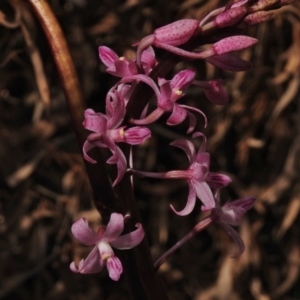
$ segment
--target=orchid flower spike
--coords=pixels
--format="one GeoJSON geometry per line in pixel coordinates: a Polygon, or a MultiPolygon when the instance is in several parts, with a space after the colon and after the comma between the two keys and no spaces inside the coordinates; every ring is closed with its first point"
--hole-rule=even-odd
{"type": "Polygon", "coordinates": [[[194,130],[196,123],[196,117],[188,110],[194,111],[200,113],[204,117],[205,125],[206,127],[207,121],[205,114],[200,110],[196,108],[176,103],[177,100],[184,96],[184,90],[186,89],[193,83],[195,75],[195,71],[191,70],[184,70],[179,72],[170,80],[159,78],[158,81],[159,88],[152,79],[147,76],[141,74],[125,78],[121,81],[134,80],[139,80],[144,82],[150,86],[153,89],[157,99],[157,107],[154,111],[144,118],[140,119],[133,119],[129,121],[133,124],[140,125],[144,125],[152,123],[159,119],[163,114],[167,112],[171,112],[171,116],[167,119],[167,124],[171,126],[177,125],[184,121],[188,116],[189,122],[188,134],[194,130]]]}
{"type": "Polygon", "coordinates": [[[136,224],[137,229],[125,235],[121,235],[124,228],[124,217],[120,214],[116,213],[112,213],[109,222],[106,227],[101,227],[96,233],[88,226],[88,222],[83,218],[80,219],[73,224],[71,230],[74,237],[81,243],[87,246],[94,246],[94,247],[89,254],[86,259],[82,259],[79,263],[78,267],[75,266],[75,262],[70,263],[70,268],[74,273],[88,274],[100,272],[106,265],[110,278],[115,281],[118,281],[123,270],[121,262],[114,254],[112,247],[122,250],[133,248],[143,240],[144,236],[144,231],[142,225],[139,223],[136,224]]]}
{"type": "Polygon", "coordinates": [[[86,153],[96,147],[103,148],[107,148],[114,154],[108,159],[107,163],[112,164],[117,164],[118,174],[116,179],[112,185],[116,185],[122,178],[125,173],[127,164],[125,156],[119,147],[117,147],[115,143],[120,142],[124,142],[132,145],[136,145],[141,143],[151,136],[151,132],[148,128],[142,127],[133,127],[126,130],[125,126],[120,127],[125,115],[125,104],[123,98],[119,91],[110,92],[106,100],[106,114],[98,113],[95,112],[91,109],[87,109],[84,114],[85,118],[83,124],[85,128],[93,132],[87,138],[83,146],[83,155],[85,159],[91,163],[95,163],[97,162],[86,153]]]}
{"type": "Polygon", "coordinates": [[[238,226],[241,222],[244,215],[248,210],[252,208],[255,200],[255,198],[251,196],[242,198],[234,201],[228,202],[221,207],[220,202],[219,190],[217,190],[215,199],[216,201],[216,207],[212,210],[212,215],[216,222],[220,224],[232,238],[237,246],[238,250],[237,254],[232,257],[237,257],[241,255],[245,250],[245,246],[243,241],[239,234],[231,226],[238,226]]]}
{"type": "MultiPolygon", "coordinates": [[[[139,74],[137,69],[135,60],[130,61],[124,57],[120,57],[111,49],[105,46],[101,46],[98,48],[100,60],[107,66],[106,72],[112,75],[119,77],[124,77],[132,75],[139,74]]],[[[147,47],[143,52],[141,58],[141,64],[144,70],[145,74],[149,74],[157,63],[154,51],[152,47],[147,47]]]]}
{"type": "Polygon", "coordinates": [[[194,208],[196,203],[196,196],[200,199],[203,205],[201,210],[206,211],[213,209],[216,205],[214,197],[210,188],[222,188],[228,185],[232,180],[226,175],[215,173],[209,171],[210,161],[210,155],[206,151],[206,138],[201,132],[196,132],[193,137],[203,137],[203,142],[197,153],[192,142],[184,139],[176,140],[170,144],[183,150],[184,150],[188,157],[190,164],[189,168],[186,170],[176,170],[160,173],[132,170],[133,173],[141,176],[166,179],[186,179],[189,186],[189,193],[187,202],[185,208],[180,211],[176,211],[174,207],[171,204],[171,208],[177,215],[184,216],[190,214],[194,208]]]}

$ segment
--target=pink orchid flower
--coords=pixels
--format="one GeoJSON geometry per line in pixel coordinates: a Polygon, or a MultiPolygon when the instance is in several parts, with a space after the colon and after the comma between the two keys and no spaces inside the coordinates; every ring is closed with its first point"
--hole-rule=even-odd
{"type": "MultiPolygon", "coordinates": [[[[111,49],[105,46],[101,46],[98,48],[100,60],[107,66],[106,72],[112,75],[119,77],[124,77],[137,74],[139,73],[137,69],[135,60],[130,61],[124,57],[120,57],[111,49]]],[[[152,47],[147,47],[143,53],[141,57],[141,64],[145,74],[149,74],[157,63],[154,51],[152,47]]]]}
{"type": "Polygon", "coordinates": [[[255,198],[251,196],[245,197],[244,198],[229,202],[222,206],[220,205],[220,201],[219,190],[218,190],[215,197],[216,201],[216,206],[212,212],[212,216],[226,231],[230,235],[234,241],[238,248],[238,253],[232,257],[238,257],[244,252],[245,248],[244,242],[240,236],[231,226],[239,226],[244,215],[248,210],[252,208],[255,200],[255,198]]]}
{"type": "Polygon", "coordinates": [[[116,213],[112,213],[109,222],[106,227],[102,227],[95,233],[88,225],[86,219],[82,218],[75,222],[72,226],[71,230],[74,237],[81,243],[87,246],[95,246],[86,258],[80,261],[78,267],[76,267],[74,262],[70,263],[70,268],[74,273],[88,274],[100,272],[106,265],[110,278],[115,281],[118,281],[123,270],[121,262],[114,254],[112,247],[123,250],[132,248],[139,244],[144,239],[144,231],[142,225],[139,223],[136,224],[137,229],[134,231],[124,235],[121,235],[124,229],[124,217],[120,214],[116,213]]]}
{"type": "Polygon", "coordinates": [[[118,91],[110,92],[106,100],[106,114],[98,113],[95,112],[91,109],[87,109],[84,114],[85,118],[83,124],[86,129],[93,132],[87,138],[83,146],[83,155],[85,159],[91,163],[95,163],[97,162],[86,153],[95,147],[103,148],[107,148],[114,154],[108,159],[107,163],[117,165],[118,173],[117,177],[113,184],[116,185],[121,180],[125,173],[127,164],[125,156],[119,147],[114,143],[119,142],[124,142],[132,145],[136,145],[141,143],[151,136],[151,132],[148,128],[142,127],[134,127],[127,129],[125,126],[119,127],[123,120],[125,115],[125,105],[123,97],[118,91]]]}
{"type": "Polygon", "coordinates": [[[145,118],[139,119],[129,120],[133,124],[140,125],[144,125],[152,123],[159,119],[163,114],[167,112],[171,112],[171,116],[167,119],[167,124],[171,126],[177,125],[181,123],[187,116],[189,119],[189,124],[188,133],[192,132],[196,124],[196,120],[195,116],[188,111],[191,110],[200,113],[204,118],[206,127],[207,121],[205,114],[200,110],[196,108],[176,103],[177,100],[184,96],[183,91],[189,87],[193,83],[195,75],[195,71],[191,70],[184,70],[179,72],[170,80],[166,80],[162,78],[159,78],[158,83],[160,90],[152,79],[147,76],[141,74],[133,76],[127,77],[120,82],[125,82],[129,81],[138,80],[142,81],[147,84],[153,89],[157,99],[157,108],[145,118]]]}
{"type": "Polygon", "coordinates": [[[178,212],[171,204],[171,208],[177,215],[184,216],[192,212],[195,206],[197,197],[203,202],[202,210],[207,211],[215,208],[215,200],[211,190],[211,188],[222,188],[228,185],[232,181],[228,176],[212,172],[209,171],[210,161],[210,157],[209,153],[205,152],[206,146],[206,138],[202,133],[196,132],[193,137],[203,136],[203,142],[197,153],[192,142],[182,139],[171,142],[171,145],[183,149],[187,155],[190,163],[188,170],[176,170],[160,173],[132,170],[133,173],[143,176],[155,178],[170,179],[186,179],[189,186],[189,193],[187,202],[185,208],[178,212]]]}

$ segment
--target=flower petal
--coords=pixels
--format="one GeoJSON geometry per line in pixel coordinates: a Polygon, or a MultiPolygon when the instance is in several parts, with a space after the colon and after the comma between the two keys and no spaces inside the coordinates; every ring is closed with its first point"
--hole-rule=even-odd
{"type": "Polygon", "coordinates": [[[195,77],[195,71],[191,70],[185,70],[178,72],[172,79],[170,83],[172,89],[181,90],[183,90],[189,87],[192,83],[195,77]]]}
{"type": "Polygon", "coordinates": [[[100,59],[107,67],[111,67],[109,66],[114,65],[115,61],[117,61],[119,60],[119,56],[111,49],[105,46],[100,46],[98,49],[100,59]]]}
{"type": "Polygon", "coordinates": [[[228,176],[223,174],[211,172],[209,172],[209,179],[207,180],[206,181],[210,187],[215,188],[222,188],[226,186],[232,182],[231,178],[228,176]]]}
{"type": "Polygon", "coordinates": [[[172,126],[175,125],[180,124],[186,117],[187,113],[185,109],[176,104],[174,104],[172,113],[170,117],[168,118],[167,123],[167,124],[172,126]]]}
{"type": "Polygon", "coordinates": [[[238,252],[234,255],[230,257],[234,258],[238,257],[241,255],[242,255],[245,249],[245,245],[242,239],[238,233],[238,232],[234,230],[231,226],[225,223],[221,222],[219,222],[224,228],[226,231],[231,237],[237,246],[238,248],[238,252]]]}
{"type": "Polygon", "coordinates": [[[117,128],[122,122],[124,118],[125,114],[125,102],[121,93],[115,90],[112,93],[112,91],[107,94],[106,101],[106,113],[108,117],[107,127],[108,129],[117,128]]]}
{"type": "Polygon", "coordinates": [[[196,154],[195,148],[192,142],[188,140],[183,139],[179,139],[170,143],[171,146],[174,146],[179,148],[183,150],[186,154],[188,156],[189,162],[193,162],[194,158],[195,158],[196,154]]]}
{"type": "Polygon", "coordinates": [[[91,163],[95,164],[97,161],[91,158],[87,153],[89,151],[95,147],[96,147],[94,143],[90,143],[89,141],[85,141],[83,147],[83,155],[84,159],[91,163]]]}
{"type": "Polygon", "coordinates": [[[104,265],[103,261],[101,260],[99,251],[97,246],[95,246],[89,254],[85,260],[83,258],[80,262],[78,267],[77,269],[74,262],[73,261],[70,265],[70,270],[76,273],[86,274],[90,274],[99,272],[103,269],[104,265]]]}
{"type": "Polygon", "coordinates": [[[81,218],[72,225],[71,230],[72,233],[75,238],[81,243],[88,246],[94,245],[99,241],[99,237],[96,232],[95,232],[90,228],[86,219],[85,218],[81,218]]]}
{"type": "Polygon", "coordinates": [[[118,281],[123,270],[121,262],[116,256],[113,256],[107,259],[107,267],[109,274],[109,276],[112,280],[117,281],[118,281]]]}
{"type": "Polygon", "coordinates": [[[194,181],[192,182],[195,188],[197,196],[202,202],[203,204],[202,208],[201,206],[202,211],[206,211],[211,209],[215,207],[216,206],[214,198],[211,190],[206,182],[200,182],[194,181]]]}
{"type": "Polygon", "coordinates": [[[116,239],[122,233],[124,229],[124,218],[122,214],[116,213],[112,213],[110,217],[110,219],[106,227],[106,230],[103,237],[103,240],[110,243],[116,239]]]}
{"type": "Polygon", "coordinates": [[[134,247],[140,243],[143,239],[145,234],[144,230],[141,224],[139,223],[138,222],[135,226],[138,228],[136,230],[124,235],[118,237],[113,241],[110,242],[112,246],[118,249],[124,250],[125,249],[130,249],[134,247]]]}
{"type": "Polygon", "coordinates": [[[101,113],[96,113],[94,110],[90,109],[86,109],[84,113],[85,121],[84,119],[83,125],[85,128],[85,129],[98,133],[104,134],[106,133],[107,123],[107,119],[105,115],[101,113]]]}
{"type": "Polygon", "coordinates": [[[194,185],[190,183],[189,186],[189,192],[188,199],[186,205],[184,209],[180,211],[179,212],[175,210],[175,209],[172,204],[170,206],[173,212],[180,216],[185,216],[191,213],[195,206],[196,200],[196,191],[194,185]]]}

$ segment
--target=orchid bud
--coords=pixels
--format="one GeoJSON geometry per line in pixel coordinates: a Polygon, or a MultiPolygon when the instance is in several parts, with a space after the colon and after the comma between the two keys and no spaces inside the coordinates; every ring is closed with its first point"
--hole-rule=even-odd
{"type": "Polygon", "coordinates": [[[226,53],[231,52],[242,50],[247,48],[257,43],[258,41],[257,39],[246,36],[232,36],[223,39],[215,43],[212,47],[215,54],[216,55],[221,55],[226,53]]]}
{"type": "Polygon", "coordinates": [[[256,25],[260,23],[264,22],[270,19],[273,15],[273,13],[272,12],[264,11],[259,11],[245,17],[242,23],[244,25],[248,27],[251,26],[256,25]]]}
{"type": "Polygon", "coordinates": [[[221,28],[233,25],[242,19],[247,12],[247,8],[242,6],[238,6],[225,11],[217,16],[214,20],[214,24],[219,28],[221,28]]]}
{"type": "Polygon", "coordinates": [[[154,32],[154,46],[156,42],[157,42],[175,46],[181,45],[188,41],[193,35],[199,26],[199,22],[198,20],[188,19],[184,19],[172,23],[157,29],[154,32]]]}
{"type": "Polygon", "coordinates": [[[142,143],[151,136],[151,132],[148,128],[144,127],[133,127],[124,131],[124,141],[129,144],[132,145],[137,145],[142,143]]]}

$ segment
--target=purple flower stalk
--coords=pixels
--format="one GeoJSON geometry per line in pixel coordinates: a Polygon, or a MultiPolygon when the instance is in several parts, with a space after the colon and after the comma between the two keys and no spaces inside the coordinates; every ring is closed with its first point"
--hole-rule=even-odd
{"type": "Polygon", "coordinates": [[[171,208],[177,215],[184,216],[190,214],[194,208],[196,203],[196,196],[203,202],[202,210],[205,211],[215,208],[215,200],[210,187],[215,188],[222,188],[228,185],[232,181],[228,176],[217,173],[209,172],[210,158],[209,153],[205,152],[206,146],[206,139],[204,135],[198,132],[193,135],[193,137],[203,136],[203,142],[197,153],[193,144],[189,141],[184,139],[173,141],[170,145],[181,148],[187,154],[190,164],[189,168],[186,170],[176,170],[160,173],[132,170],[132,172],[141,176],[166,179],[186,179],[189,186],[189,193],[187,202],[185,208],[178,212],[171,204],[171,208]]]}
{"type": "Polygon", "coordinates": [[[101,227],[96,233],[88,226],[86,219],[82,218],[75,222],[72,226],[71,231],[75,238],[81,243],[87,246],[94,246],[94,247],[89,254],[86,259],[82,259],[79,263],[78,268],[73,261],[70,265],[70,269],[76,273],[87,274],[100,272],[106,265],[110,278],[115,281],[118,281],[123,270],[121,262],[114,254],[112,247],[123,250],[132,248],[139,244],[144,239],[144,231],[142,225],[139,223],[136,224],[137,229],[134,231],[124,235],[121,235],[124,229],[124,217],[120,214],[116,213],[112,213],[107,227],[101,227]]]}

